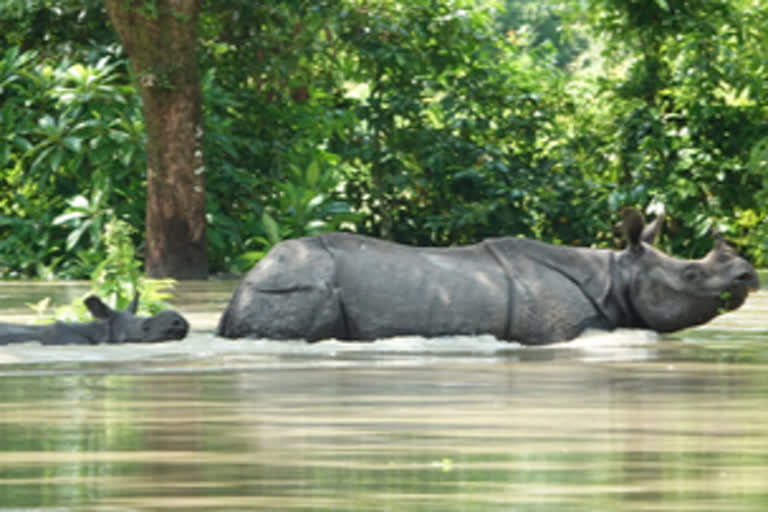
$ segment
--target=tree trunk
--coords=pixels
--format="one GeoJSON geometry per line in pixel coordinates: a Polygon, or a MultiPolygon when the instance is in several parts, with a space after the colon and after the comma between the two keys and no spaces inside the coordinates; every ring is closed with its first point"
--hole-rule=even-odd
{"type": "Polygon", "coordinates": [[[118,33],[138,81],[142,99],[147,133],[147,155],[146,272],[151,277],[171,277],[179,279],[206,278],[208,268],[205,225],[204,169],[202,151],[202,94],[196,56],[196,27],[201,0],[105,0],[108,14],[118,33]]]}

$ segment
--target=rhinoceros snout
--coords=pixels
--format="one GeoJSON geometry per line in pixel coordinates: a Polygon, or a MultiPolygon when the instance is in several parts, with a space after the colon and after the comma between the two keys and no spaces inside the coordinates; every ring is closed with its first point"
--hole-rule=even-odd
{"type": "Polygon", "coordinates": [[[743,272],[736,276],[734,280],[735,284],[740,285],[746,287],[750,291],[757,291],[760,285],[758,276],[755,271],[748,270],[743,272]]]}
{"type": "Polygon", "coordinates": [[[144,335],[144,341],[151,342],[167,340],[179,340],[185,338],[189,330],[189,324],[183,316],[173,311],[164,311],[145,320],[143,325],[144,335]]]}
{"type": "Polygon", "coordinates": [[[744,268],[735,272],[731,279],[730,286],[723,291],[720,296],[721,303],[720,306],[726,310],[733,310],[739,308],[746,300],[749,294],[759,289],[759,279],[755,270],[750,264],[744,261],[743,264],[744,268]]]}
{"type": "Polygon", "coordinates": [[[178,318],[173,321],[169,327],[166,332],[168,339],[181,339],[185,338],[188,333],[189,327],[188,323],[182,318],[178,318]]]}

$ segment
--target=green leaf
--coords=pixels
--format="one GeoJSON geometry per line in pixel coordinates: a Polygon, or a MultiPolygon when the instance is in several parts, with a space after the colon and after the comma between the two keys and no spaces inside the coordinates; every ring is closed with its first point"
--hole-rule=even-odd
{"type": "Polygon", "coordinates": [[[69,222],[69,221],[82,218],[86,216],[85,212],[77,211],[72,212],[68,212],[60,215],[56,217],[52,220],[52,225],[60,225],[69,222]]]}
{"type": "Polygon", "coordinates": [[[13,138],[13,142],[15,146],[25,153],[27,153],[34,147],[27,138],[21,136],[17,136],[13,138]]]}
{"type": "Polygon", "coordinates": [[[276,221],[265,211],[262,216],[262,224],[267,235],[269,241],[272,245],[276,244],[281,240],[279,227],[276,221]]]}
{"type": "Polygon", "coordinates": [[[249,268],[256,264],[260,260],[266,255],[266,251],[248,251],[238,257],[239,262],[243,268],[249,268]]]}
{"type": "Polygon", "coordinates": [[[30,166],[32,170],[36,170],[49,155],[54,149],[54,147],[50,146],[40,151],[30,166]]]}
{"type": "Polygon", "coordinates": [[[85,231],[90,227],[91,221],[87,220],[71,232],[70,233],[67,238],[67,245],[66,243],[67,250],[72,250],[77,244],[85,231]]]}
{"type": "Polygon", "coordinates": [[[322,220],[318,219],[314,219],[309,221],[304,227],[306,234],[313,235],[328,230],[328,223],[322,220]]]}
{"type": "Polygon", "coordinates": [[[308,212],[313,210],[324,203],[327,197],[323,194],[318,194],[314,196],[307,202],[306,209],[308,212]]]}
{"type": "Polygon", "coordinates": [[[58,148],[51,154],[51,161],[50,166],[53,171],[58,171],[62,159],[64,155],[62,149],[58,148]]]}
{"type": "Polygon", "coordinates": [[[61,141],[65,147],[71,151],[76,153],[80,151],[82,144],[82,140],[77,137],[70,136],[65,138],[61,141]]]}
{"type": "Polygon", "coordinates": [[[48,131],[56,131],[52,129],[56,128],[56,122],[51,116],[46,114],[38,120],[38,124],[41,129],[48,131]]]}
{"type": "Polygon", "coordinates": [[[89,202],[88,198],[82,195],[78,195],[71,198],[68,202],[70,208],[88,209],[90,203],[89,202]]]}
{"type": "Polygon", "coordinates": [[[313,160],[309,165],[306,171],[306,182],[307,186],[311,188],[315,188],[318,182],[319,176],[320,175],[319,166],[316,160],[313,160]]]}

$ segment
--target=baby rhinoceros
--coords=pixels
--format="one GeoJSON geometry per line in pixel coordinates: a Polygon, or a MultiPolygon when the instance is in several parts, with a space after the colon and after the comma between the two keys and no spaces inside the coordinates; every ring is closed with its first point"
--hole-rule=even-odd
{"type": "Polygon", "coordinates": [[[30,341],[38,341],[45,345],[89,344],[137,342],[144,343],[183,339],[188,333],[189,325],[185,318],[175,311],[166,310],[149,317],[137,316],[139,293],[134,298],[125,311],[114,311],[96,296],[90,296],[84,300],[86,307],[97,320],[85,323],[59,321],[46,325],[24,325],[0,323],[0,345],[5,344],[30,341]]]}
{"type": "Polygon", "coordinates": [[[625,326],[667,332],[702,324],[723,312],[740,307],[749,292],[759,286],[756,270],[718,235],[713,248],[702,260],[684,260],[669,256],[652,246],[661,226],[663,214],[647,227],[639,211],[626,209],[623,221],[627,247],[620,251],[549,245],[538,241],[509,237],[491,239],[469,246],[450,248],[410,247],[358,235],[337,233],[280,242],[250,271],[237,288],[219,324],[217,334],[228,338],[245,337],[364,340],[401,335],[432,336],[485,333],[526,344],[546,344],[575,338],[588,328],[609,330],[625,326]]]}

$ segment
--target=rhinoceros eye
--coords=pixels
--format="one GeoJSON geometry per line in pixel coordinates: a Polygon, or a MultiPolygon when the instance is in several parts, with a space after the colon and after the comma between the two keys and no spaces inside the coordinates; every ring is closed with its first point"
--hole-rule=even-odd
{"type": "Polygon", "coordinates": [[[693,282],[699,280],[702,276],[703,273],[699,267],[694,265],[689,265],[683,270],[682,277],[686,282],[693,282]]]}

